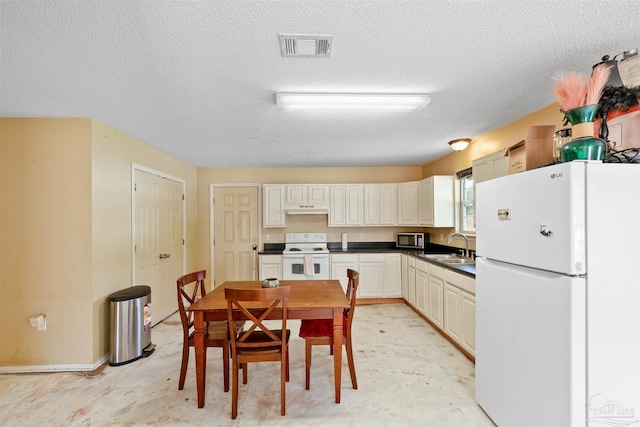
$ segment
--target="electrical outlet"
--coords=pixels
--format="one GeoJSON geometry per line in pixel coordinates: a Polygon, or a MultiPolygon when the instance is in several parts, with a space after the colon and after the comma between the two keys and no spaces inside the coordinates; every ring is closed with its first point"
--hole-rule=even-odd
{"type": "Polygon", "coordinates": [[[268,241],[270,241],[270,235],[268,234],[265,235],[265,240],[268,241]]]}
{"type": "Polygon", "coordinates": [[[281,242],[284,241],[284,234],[280,234],[279,237],[279,239],[281,242]]]}
{"type": "Polygon", "coordinates": [[[362,241],[364,238],[364,233],[360,233],[359,236],[359,237],[362,241]]]}
{"type": "Polygon", "coordinates": [[[444,236],[442,233],[439,235],[440,241],[444,241],[444,236]]]}

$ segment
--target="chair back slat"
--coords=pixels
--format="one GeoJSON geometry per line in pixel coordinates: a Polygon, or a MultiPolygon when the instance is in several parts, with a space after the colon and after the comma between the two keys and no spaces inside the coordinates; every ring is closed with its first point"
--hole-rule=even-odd
{"type": "Polygon", "coordinates": [[[188,307],[204,296],[206,293],[204,281],[206,277],[206,270],[202,270],[196,272],[190,273],[177,279],[177,293],[178,309],[184,333],[188,335],[190,330],[193,326],[193,312],[187,311],[188,307]]]}
{"type": "Polygon", "coordinates": [[[227,309],[231,335],[231,346],[240,349],[265,349],[282,346],[286,332],[287,310],[287,299],[290,293],[290,287],[285,286],[274,288],[246,289],[225,289],[225,297],[227,301],[227,309]],[[281,330],[279,335],[274,333],[275,329],[271,329],[263,323],[279,306],[281,310],[281,330]],[[239,312],[254,324],[239,334],[235,326],[234,317],[234,311],[239,312]],[[252,310],[260,313],[257,317],[248,307],[249,303],[268,302],[267,306],[258,310],[252,310]],[[255,340],[258,329],[262,332],[260,341],[255,340]]]}
{"type": "Polygon", "coordinates": [[[347,269],[348,284],[347,289],[346,295],[350,305],[349,309],[345,310],[345,314],[347,315],[349,325],[355,310],[357,289],[359,285],[359,272],[351,269],[347,269]]]}

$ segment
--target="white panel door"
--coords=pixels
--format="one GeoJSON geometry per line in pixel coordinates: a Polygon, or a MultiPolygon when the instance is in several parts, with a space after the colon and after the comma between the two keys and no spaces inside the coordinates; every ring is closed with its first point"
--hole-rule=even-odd
{"type": "Polygon", "coordinates": [[[135,285],[147,285],[151,287],[151,297],[152,307],[151,314],[153,326],[177,310],[177,306],[175,286],[177,278],[183,274],[184,244],[184,221],[183,184],[157,175],[139,170],[135,170],[135,193],[134,197],[135,223],[135,263],[134,281],[135,285]]]}
{"type": "Polygon", "coordinates": [[[244,187],[215,187],[213,207],[214,215],[214,270],[212,275],[212,288],[228,280],[257,280],[258,276],[257,267],[257,231],[258,227],[257,214],[257,187],[248,186],[244,187]]]}

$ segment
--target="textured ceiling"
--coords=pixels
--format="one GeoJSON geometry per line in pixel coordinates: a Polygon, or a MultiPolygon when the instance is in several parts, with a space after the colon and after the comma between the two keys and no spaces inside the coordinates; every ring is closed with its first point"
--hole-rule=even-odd
{"type": "Polygon", "coordinates": [[[281,1],[0,0],[0,117],[92,117],[197,167],[378,166],[421,165],[450,153],[446,141],[461,137],[473,137],[506,124],[553,103],[552,78],[563,70],[587,73],[603,54],[614,55],[640,45],[640,8],[638,0],[598,1],[569,0],[515,1],[492,0],[370,1],[319,0],[281,1]],[[420,113],[284,112],[274,103],[277,91],[429,93],[432,102],[420,113]],[[330,58],[281,57],[278,34],[319,34],[335,36],[330,58]]]}

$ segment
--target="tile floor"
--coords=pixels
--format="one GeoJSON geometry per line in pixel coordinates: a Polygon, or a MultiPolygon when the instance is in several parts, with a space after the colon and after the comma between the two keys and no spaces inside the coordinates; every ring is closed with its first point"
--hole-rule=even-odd
{"type": "Polygon", "coordinates": [[[354,321],[355,361],[359,390],[352,390],[345,357],[343,361],[342,403],[334,404],[332,358],[327,349],[315,347],[311,378],[311,391],[304,390],[304,341],[297,337],[299,321],[289,321],[292,332],[290,372],[290,381],[287,385],[287,416],[280,416],[278,363],[254,364],[250,366],[249,383],[240,387],[238,419],[230,420],[231,393],[222,392],[221,359],[219,349],[210,349],[208,353],[206,402],[204,408],[197,409],[193,353],[183,391],[177,389],[181,352],[181,330],[178,318],[173,316],[153,328],[152,340],[157,346],[155,353],[148,358],[118,367],[107,366],[93,373],[0,374],[0,426],[135,426],[139,425],[242,426],[494,426],[474,400],[474,365],[405,304],[358,305],[354,321]]]}

